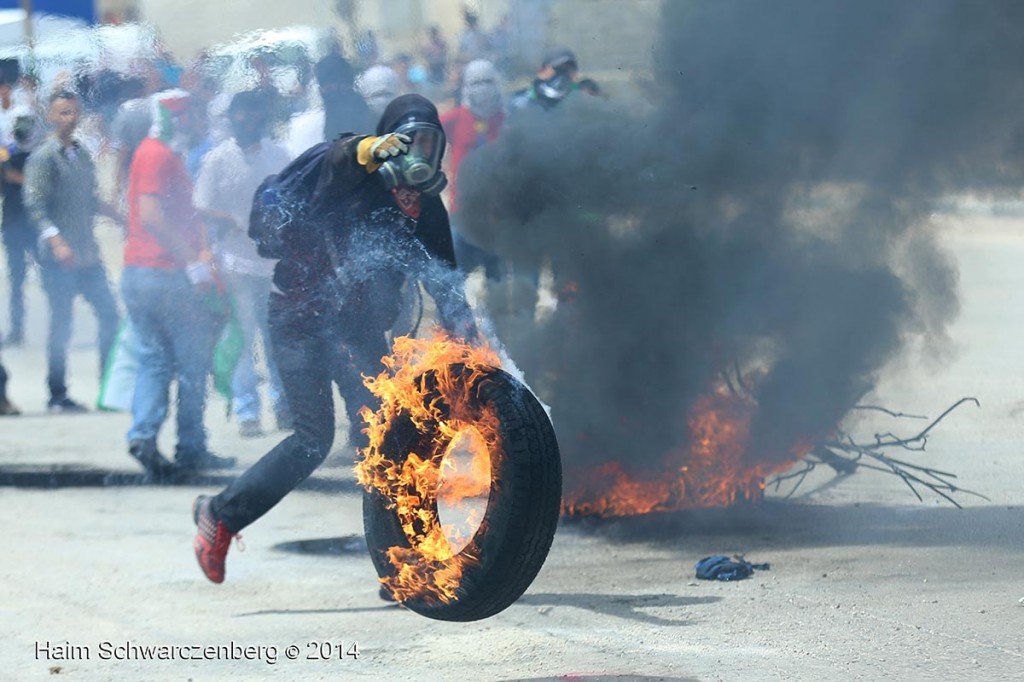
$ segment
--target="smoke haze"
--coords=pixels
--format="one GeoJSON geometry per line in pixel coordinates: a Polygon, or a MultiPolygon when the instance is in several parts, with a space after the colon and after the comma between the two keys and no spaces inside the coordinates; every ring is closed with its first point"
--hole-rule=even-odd
{"type": "Polygon", "coordinates": [[[575,93],[555,111],[514,114],[500,140],[469,157],[460,176],[461,224],[472,240],[505,256],[526,279],[548,260],[563,297],[551,320],[532,321],[533,289],[521,281],[491,295],[489,309],[510,352],[552,408],[563,456],[570,467],[616,460],[633,473],[657,472],[666,453],[687,443],[687,414],[697,398],[712,389],[723,372],[763,372],[754,389],[758,407],[751,426],[750,463],[784,459],[798,441],[825,436],[877,380],[878,371],[914,338],[933,352],[944,347],[946,328],[957,314],[956,269],[937,242],[927,218],[936,201],[953,192],[1002,190],[1019,184],[1024,96],[1023,4],[1011,1],[976,3],[959,0],[914,3],[783,0],[764,2],[664,2],[650,102],[605,101],[575,93]]]}

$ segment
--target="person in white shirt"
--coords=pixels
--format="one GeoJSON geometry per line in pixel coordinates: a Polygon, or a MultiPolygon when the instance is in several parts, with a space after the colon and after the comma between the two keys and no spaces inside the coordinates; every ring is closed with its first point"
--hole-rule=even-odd
{"type": "Polygon", "coordinates": [[[20,109],[16,106],[12,96],[13,91],[12,86],[7,80],[0,76],[0,145],[6,147],[14,143],[13,130],[15,117],[20,113],[20,109]]]}
{"type": "MultiPolygon", "coordinates": [[[[244,437],[257,437],[263,434],[261,422],[261,404],[253,352],[257,334],[267,343],[267,308],[274,263],[258,256],[255,245],[248,235],[248,222],[252,199],[256,189],[265,178],[282,170],[291,159],[285,149],[265,137],[269,124],[269,110],[261,91],[246,91],[234,95],[227,111],[232,135],[204,156],[195,187],[195,203],[208,222],[236,309],[247,346],[233,375],[232,389],[233,397],[232,406],[239,422],[240,434],[244,437]]],[[[268,353],[264,353],[268,366],[270,394],[279,429],[291,429],[291,419],[276,370],[268,353]]]]}

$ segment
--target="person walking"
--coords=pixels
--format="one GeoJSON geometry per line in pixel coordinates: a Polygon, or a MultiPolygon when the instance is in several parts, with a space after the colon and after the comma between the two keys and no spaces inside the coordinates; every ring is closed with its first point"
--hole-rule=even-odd
{"type": "Polygon", "coordinates": [[[89,152],[73,137],[80,115],[79,101],[75,93],[59,90],[49,99],[48,118],[55,132],[27,159],[24,176],[24,203],[38,233],[42,277],[50,308],[50,323],[47,347],[49,400],[47,406],[50,412],[86,412],[86,407],[68,397],[66,357],[72,330],[73,301],[80,295],[92,306],[98,322],[99,373],[101,377],[119,325],[119,314],[94,233],[94,221],[98,213],[120,223],[123,219],[116,211],[97,199],[96,170],[89,152]]]}
{"type": "Polygon", "coordinates": [[[213,347],[225,320],[222,297],[218,297],[216,274],[204,227],[193,206],[192,184],[181,155],[188,141],[189,94],[179,89],[154,94],[151,132],[135,151],[129,172],[128,193],[129,218],[121,285],[123,297],[136,335],[138,369],[131,411],[133,421],[127,434],[129,453],[156,479],[203,469],[230,468],[236,460],[209,453],[203,418],[213,347]],[[177,379],[177,446],[173,464],[157,450],[157,435],[168,413],[168,389],[173,379],[177,379]]]}
{"type": "Polygon", "coordinates": [[[7,148],[7,159],[0,164],[3,192],[3,210],[0,225],[7,259],[10,290],[10,329],[3,343],[9,346],[21,346],[24,342],[24,329],[25,307],[24,286],[30,264],[38,259],[36,246],[37,234],[33,228],[25,206],[23,197],[24,171],[34,138],[37,118],[28,112],[16,117],[14,124],[14,142],[7,148]]]}
{"type": "MultiPolygon", "coordinates": [[[[270,293],[273,263],[258,256],[254,242],[248,238],[249,214],[255,190],[266,177],[282,170],[290,160],[288,152],[265,137],[270,122],[264,98],[258,91],[246,91],[233,96],[227,113],[232,133],[203,159],[196,185],[195,205],[216,229],[216,251],[225,273],[244,340],[244,349],[232,378],[232,409],[238,420],[240,435],[244,438],[262,437],[261,408],[254,354],[257,336],[262,337],[264,347],[269,348],[267,301],[270,293]]],[[[267,358],[270,394],[279,429],[290,429],[292,425],[276,368],[268,353],[267,358]]]]}

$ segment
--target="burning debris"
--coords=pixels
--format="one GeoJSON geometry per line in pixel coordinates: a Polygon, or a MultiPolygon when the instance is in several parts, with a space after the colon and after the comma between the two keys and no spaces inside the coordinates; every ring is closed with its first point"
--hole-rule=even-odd
{"type": "MultiPolygon", "coordinates": [[[[385,358],[386,370],[376,377],[367,379],[366,385],[382,404],[376,413],[364,407],[362,413],[370,443],[357,467],[358,483],[392,500],[411,548],[391,547],[387,555],[397,573],[382,581],[399,602],[429,593],[444,603],[454,600],[464,567],[479,560],[471,553],[460,553],[452,545],[459,540],[462,530],[441,523],[437,506],[430,501],[443,500],[453,507],[489,493],[491,452],[500,448],[500,425],[493,411],[470,404],[472,397],[465,388],[473,383],[462,381],[461,367],[472,373],[480,368],[501,366],[497,353],[488,348],[472,347],[446,338],[438,332],[432,339],[418,340],[402,336],[394,342],[394,355],[385,358]],[[407,415],[415,428],[437,432],[428,453],[411,452],[403,459],[394,456],[407,454],[391,452],[387,442],[400,415],[407,415]],[[468,464],[459,468],[458,460],[450,455],[461,450],[470,453],[468,464]],[[442,399],[428,400],[436,389],[442,399]],[[458,378],[453,374],[460,367],[458,378]]],[[[468,519],[465,526],[475,529],[481,519],[468,519]]]]}
{"type": "Polygon", "coordinates": [[[568,513],[612,515],[724,504],[759,496],[764,481],[831,442],[837,427],[890,362],[916,347],[937,358],[948,352],[947,328],[958,312],[956,267],[938,242],[930,216],[936,201],[955,191],[995,191],[1020,184],[1024,45],[1007,27],[1024,23],[1024,4],[1005,1],[984,4],[953,0],[914,6],[871,0],[859,3],[789,0],[763,5],[729,0],[712,3],[665,2],[646,101],[569,97],[552,112],[525,111],[510,117],[501,137],[466,160],[459,192],[463,229],[472,241],[505,257],[514,275],[490,292],[487,306],[502,340],[553,411],[570,483],[564,502],[568,513]],[[546,319],[534,315],[538,293],[528,283],[549,264],[559,305],[546,319]],[[744,392],[736,377],[757,377],[744,392]]]}
{"type": "Polygon", "coordinates": [[[545,560],[557,524],[561,489],[561,469],[557,443],[543,407],[523,385],[501,370],[500,355],[486,345],[472,346],[437,330],[431,339],[398,338],[381,374],[366,379],[366,385],[382,405],[377,411],[362,408],[369,444],[356,468],[357,478],[366,490],[364,515],[367,543],[384,587],[394,598],[422,615],[447,620],[474,620],[492,615],[515,601],[529,585],[545,560]]]}

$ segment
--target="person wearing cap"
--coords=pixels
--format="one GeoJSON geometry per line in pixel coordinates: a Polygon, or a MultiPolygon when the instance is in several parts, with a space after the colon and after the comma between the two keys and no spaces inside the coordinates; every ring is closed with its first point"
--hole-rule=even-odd
{"type": "Polygon", "coordinates": [[[128,432],[129,452],[155,480],[204,469],[230,468],[235,460],[210,454],[203,420],[208,376],[214,343],[223,323],[223,313],[209,305],[218,283],[205,230],[193,205],[192,183],[181,155],[187,149],[191,100],[184,90],[168,90],[152,96],[152,128],[133,155],[129,172],[127,196],[129,211],[121,289],[136,337],[138,369],[131,409],[132,423],[128,432]],[[173,464],[157,450],[157,437],[168,411],[168,390],[173,379],[177,380],[177,446],[173,464]]]}
{"type": "Polygon", "coordinates": [[[509,107],[512,111],[533,108],[552,110],[573,92],[583,89],[590,94],[595,94],[596,84],[591,80],[580,81],[577,57],[571,50],[564,48],[557,48],[550,51],[545,57],[539,70],[530,85],[526,88],[517,92],[510,98],[509,107]],[[586,87],[581,89],[581,83],[586,87]]]}
{"type": "Polygon", "coordinates": [[[226,555],[232,538],[275,506],[321,464],[332,446],[335,429],[332,381],[340,386],[356,445],[366,445],[358,410],[378,404],[362,383],[362,375],[376,375],[382,370],[381,358],[389,353],[386,334],[398,313],[402,288],[407,278],[422,283],[436,303],[441,324],[454,336],[473,342],[478,338],[475,322],[464,295],[464,277],[457,271],[448,215],[439,196],[447,181],[440,167],[446,141],[435,106],[420,95],[401,95],[387,106],[373,135],[349,135],[317,150],[321,155],[304,154],[292,167],[310,162],[316,187],[301,218],[290,222],[275,236],[280,250],[269,307],[271,346],[294,419],[295,431],[215,497],[197,497],[192,514],[198,528],[194,543],[195,555],[206,578],[218,584],[224,580],[226,555]]]}
{"type": "Polygon", "coordinates": [[[80,117],[79,99],[73,92],[57,91],[49,98],[48,117],[54,133],[29,156],[24,169],[23,201],[37,233],[38,251],[44,288],[47,294],[50,310],[50,325],[47,344],[49,400],[47,406],[49,412],[80,413],[88,409],[68,396],[66,359],[72,331],[73,302],[79,295],[93,307],[98,323],[99,376],[117,334],[119,314],[94,232],[94,220],[99,213],[120,223],[123,217],[97,198],[96,169],[89,152],[74,136],[80,117]]]}

